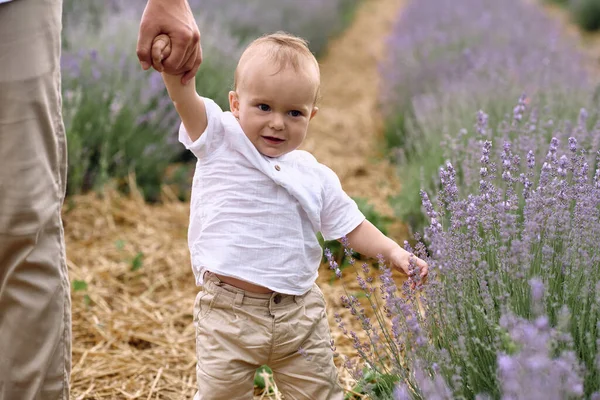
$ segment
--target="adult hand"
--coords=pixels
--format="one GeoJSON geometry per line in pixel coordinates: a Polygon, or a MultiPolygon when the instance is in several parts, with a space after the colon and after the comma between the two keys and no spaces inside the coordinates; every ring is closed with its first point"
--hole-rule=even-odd
{"type": "Polygon", "coordinates": [[[141,20],[136,53],[143,69],[147,70],[152,66],[158,71],[173,75],[182,75],[182,83],[186,84],[194,77],[202,61],[202,51],[200,43],[200,33],[187,0],[148,0],[141,20]],[[169,36],[171,44],[171,53],[160,63],[154,63],[152,56],[152,45],[155,38],[162,33],[169,36]]]}

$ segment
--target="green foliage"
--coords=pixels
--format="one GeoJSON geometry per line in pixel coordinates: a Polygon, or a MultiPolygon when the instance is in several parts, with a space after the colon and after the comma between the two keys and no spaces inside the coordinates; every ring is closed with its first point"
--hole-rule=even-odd
{"type": "Polygon", "coordinates": [[[268,376],[269,382],[268,388],[269,386],[269,393],[273,393],[273,386],[275,385],[272,377],[273,373],[271,369],[267,365],[263,365],[258,368],[255,374],[254,379],[254,387],[259,389],[263,391],[267,388],[267,384],[264,377],[266,372],[268,376]]]}
{"type": "MultiPolygon", "coordinates": [[[[589,87],[580,54],[572,50],[568,38],[550,39],[548,32],[558,32],[558,27],[541,11],[533,7],[502,1],[480,1],[454,7],[447,3],[438,3],[421,0],[421,5],[411,4],[397,22],[388,42],[389,58],[382,64],[382,74],[387,83],[382,88],[381,103],[386,125],[384,139],[388,154],[397,164],[403,189],[393,201],[398,217],[408,222],[414,231],[421,231],[425,220],[417,193],[420,188],[434,194],[438,186],[438,169],[447,159],[460,169],[456,150],[466,146],[461,129],[472,130],[477,110],[485,110],[489,117],[489,125],[493,127],[492,139],[504,135],[495,129],[523,92],[536,103],[530,105],[550,109],[559,118],[570,118],[579,110],[571,105],[586,95],[589,87]],[[510,21],[523,28],[517,30],[510,27],[510,21]],[[481,23],[480,15],[486,15],[486,23],[481,23]],[[442,14],[439,7],[447,7],[442,14]]],[[[592,18],[591,4],[600,4],[600,0],[571,0],[573,7],[586,5],[585,17],[592,18]]]]}
{"type": "Polygon", "coordinates": [[[412,121],[410,108],[399,106],[397,110],[392,117],[388,119],[384,131],[384,148],[383,150],[391,154],[395,153],[400,149],[402,149],[411,142],[407,142],[408,131],[411,129],[411,121],[412,121]]]}
{"type": "Polygon", "coordinates": [[[361,0],[346,0],[341,3],[340,8],[340,12],[342,24],[341,27],[343,28],[350,24],[354,18],[357,9],[361,0]]]}
{"type": "MultiPolygon", "coordinates": [[[[72,284],[73,290],[75,292],[83,292],[87,291],[88,287],[88,285],[86,281],[82,280],[74,280],[72,284]]],[[[83,300],[85,305],[89,307],[92,303],[91,299],[87,293],[86,292],[83,296],[83,300]]]]}
{"type": "MultiPolygon", "coordinates": [[[[106,16],[107,10],[103,2],[98,2],[74,0],[63,0],[62,16],[63,22],[63,26],[67,27],[73,24],[81,23],[86,25],[93,31],[100,28],[103,20],[106,16]]],[[[62,43],[63,47],[68,47],[71,42],[72,37],[66,34],[69,30],[62,30],[62,43]]]]}
{"type": "MultiPolygon", "coordinates": [[[[110,94],[103,99],[91,88],[87,88],[93,90],[81,90],[77,106],[70,109],[72,116],[67,131],[67,138],[69,157],[68,194],[85,192],[91,189],[101,190],[109,181],[116,178],[117,187],[126,192],[129,188],[129,175],[135,176],[137,186],[146,200],[155,201],[159,198],[162,176],[175,154],[174,148],[167,145],[164,131],[150,123],[136,121],[137,113],[129,107],[124,107],[115,114],[111,114],[111,103],[117,100],[110,94]]],[[[72,106],[68,100],[66,107],[72,106]]]]}
{"type": "MultiPolygon", "coordinates": [[[[393,398],[394,387],[400,380],[397,375],[382,373],[374,369],[364,368],[363,373],[363,378],[352,388],[352,392],[362,395],[369,395],[372,400],[387,400],[393,398]]],[[[351,393],[347,393],[344,398],[344,400],[358,400],[364,398],[351,393]]]]}
{"type": "Polygon", "coordinates": [[[569,7],[574,21],[583,29],[587,31],[596,31],[600,29],[600,0],[570,0],[570,4],[569,7]]]}
{"type": "MultiPolygon", "coordinates": [[[[421,199],[418,191],[425,186],[430,189],[435,186],[435,181],[431,180],[426,183],[422,180],[418,178],[427,168],[423,166],[412,164],[402,168],[403,183],[401,191],[390,199],[390,203],[397,217],[415,231],[421,231],[428,221],[421,209],[421,199]]],[[[434,161],[434,157],[424,161],[428,163],[440,165],[443,161],[438,159],[434,161]]]]}
{"type": "Polygon", "coordinates": [[[144,256],[143,252],[138,252],[131,262],[131,271],[135,272],[136,271],[140,269],[143,265],[143,260],[144,256]]]}
{"type": "Polygon", "coordinates": [[[83,291],[87,290],[88,286],[87,282],[86,282],[82,280],[74,280],[72,285],[75,292],[83,291]]]}
{"type": "Polygon", "coordinates": [[[169,104],[165,89],[160,84],[160,75],[144,73],[130,50],[135,43],[137,23],[125,17],[115,17],[112,26],[103,26],[93,30],[94,35],[88,35],[86,26],[74,25],[68,28],[69,42],[65,44],[61,63],[63,98],[63,115],[67,137],[69,169],[67,187],[68,195],[95,190],[101,191],[107,183],[112,182],[120,189],[127,192],[133,183],[141,192],[147,201],[159,200],[162,175],[176,153],[175,147],[167,142],[168,134],[172,134],[177,121],[175,111],[169,104]]]}
{"type": "Polygon", "coordinates": [[[392,219],[377,212],[374,207],[367,198],[359,197],[353,197],[353,199],[357,204],[360,211],[364,214],[365,218],[378,228],[383,234],[387,235],[389,225],[392,221],[392,219]]]}

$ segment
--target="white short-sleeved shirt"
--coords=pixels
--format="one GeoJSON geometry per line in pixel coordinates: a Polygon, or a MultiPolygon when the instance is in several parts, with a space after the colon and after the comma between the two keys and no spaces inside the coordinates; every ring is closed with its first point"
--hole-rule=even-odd
{"type": "Polygon", "coordinates": [[[178,139],[198,158],[193,180],[188,238],[193,271],[198,285],[203,283],[203,275],[206,270],[244,280],[281,293],[300,295],[310,290],[317,277],[322,254],[316,233],[321,232],[325,240],[338,239],[349,233],[365,219],[355,203],[342,189],[338,177],[331,169],[320,163],[308,152],[296,150],[275,159],[262,155],[244,134],[238,121],[230,112],[224,112],[212,99],[204,98],[208,123],[206,131],[193,143],[181,123],[178,139]]]}

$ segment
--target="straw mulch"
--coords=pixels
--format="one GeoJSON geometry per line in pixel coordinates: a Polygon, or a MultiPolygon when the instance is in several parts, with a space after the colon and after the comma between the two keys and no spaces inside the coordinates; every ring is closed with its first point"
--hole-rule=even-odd
{"type": "Polygon", "coordinates": [[[188,212],[184,203],[171,203],[156,207],[146,206],[140,199],[128,199],[107,191],[101,200],[92,194],[69,200],[64,213],[68,260],[71,281],[84,281],[88,287],[79,290],[75,282],[72,297],[73,321],[73,360],[72,383],[73,398],[80,399],[110,398],[115,399],[160,398],[179,399],[193,395],[195,384],[194,332],[191,313],[196,290],[190,268],[185,240],[188,212]]]}
{"type": "MultiPolygon", "coordinates": [[[[189,204],[176,201],[174,194],[165,187],[163,204],[154,206],[143,203],[132,184],[132,195],[126,198],[107,188],[101,196],[91,194],[68,198],[64,210],[67,255],[72,286],[73,346],[72,399],[190,399],[195,391],[195,343],[192,316],[193,304],[197,291],[190,265],[187,243],[189,204]]],[[[343,186],[350,195],[368,198],[380,213],[392,215],[387,199],[400,189],[394,168],[378,156],[378,143],[382,130],[382,120],[377,108],[379,80],[377,66],[382,57],[384,40],[403,0],[365,0],[360,6],[353,23],[343,35],[333,41],[325,58],[320,60],[323,84],[321,110],[311,124],[309,135],[303,146],[339,175],[343,186]]],[[[342,336],[334,321],[334,312],[341,313],[349,329],[361,332],[360,325],[342,308],[340,298],[345,291],[340,281],[330,285],[331,272],[323,265],[318,282],[327,298],[327,311],[338,353],[345,355],[355,354],[350,340],[342,336]]],[[[349,292],[358,292],[355,275],[345,269],[343,282],[349,292]]],[[[405,239],[407,234],[403,224],[396,223],[389,235],[398,241],[405,239]]],[[[354,384],[347,371],[340,369],[341,382],[348,390],[354,384]]],[[[268,398],[258,392],[255,399],[268,398]]],[[[340,367],[341,357],[335,360],[340,367]]]]}

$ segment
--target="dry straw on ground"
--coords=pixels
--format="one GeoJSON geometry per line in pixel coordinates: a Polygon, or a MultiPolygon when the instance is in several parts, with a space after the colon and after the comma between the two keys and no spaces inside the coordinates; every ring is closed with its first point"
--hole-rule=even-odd
{"type": "Polygon", "coordinates": [[[74,398],[141,398],[140,393],[147,394],[146,398],[156,398],[153,393],[160,393],[159,398],[183,398],[193,392],[195,385],[194,331],[191,316],[195,294],[194,282],[190,275],[189,260],[185,243],[187,212],[185,204],[173,203],[154,208],[144,205],[140,200],[122,198],[108,191],[100,201],[91,195],[74,199],[73,209],[64,211],[71,281],[84,281],[88,288],[73,292],[72,300],[73,316],[73,351],[74,361],[72,377],[74,398]]]}

